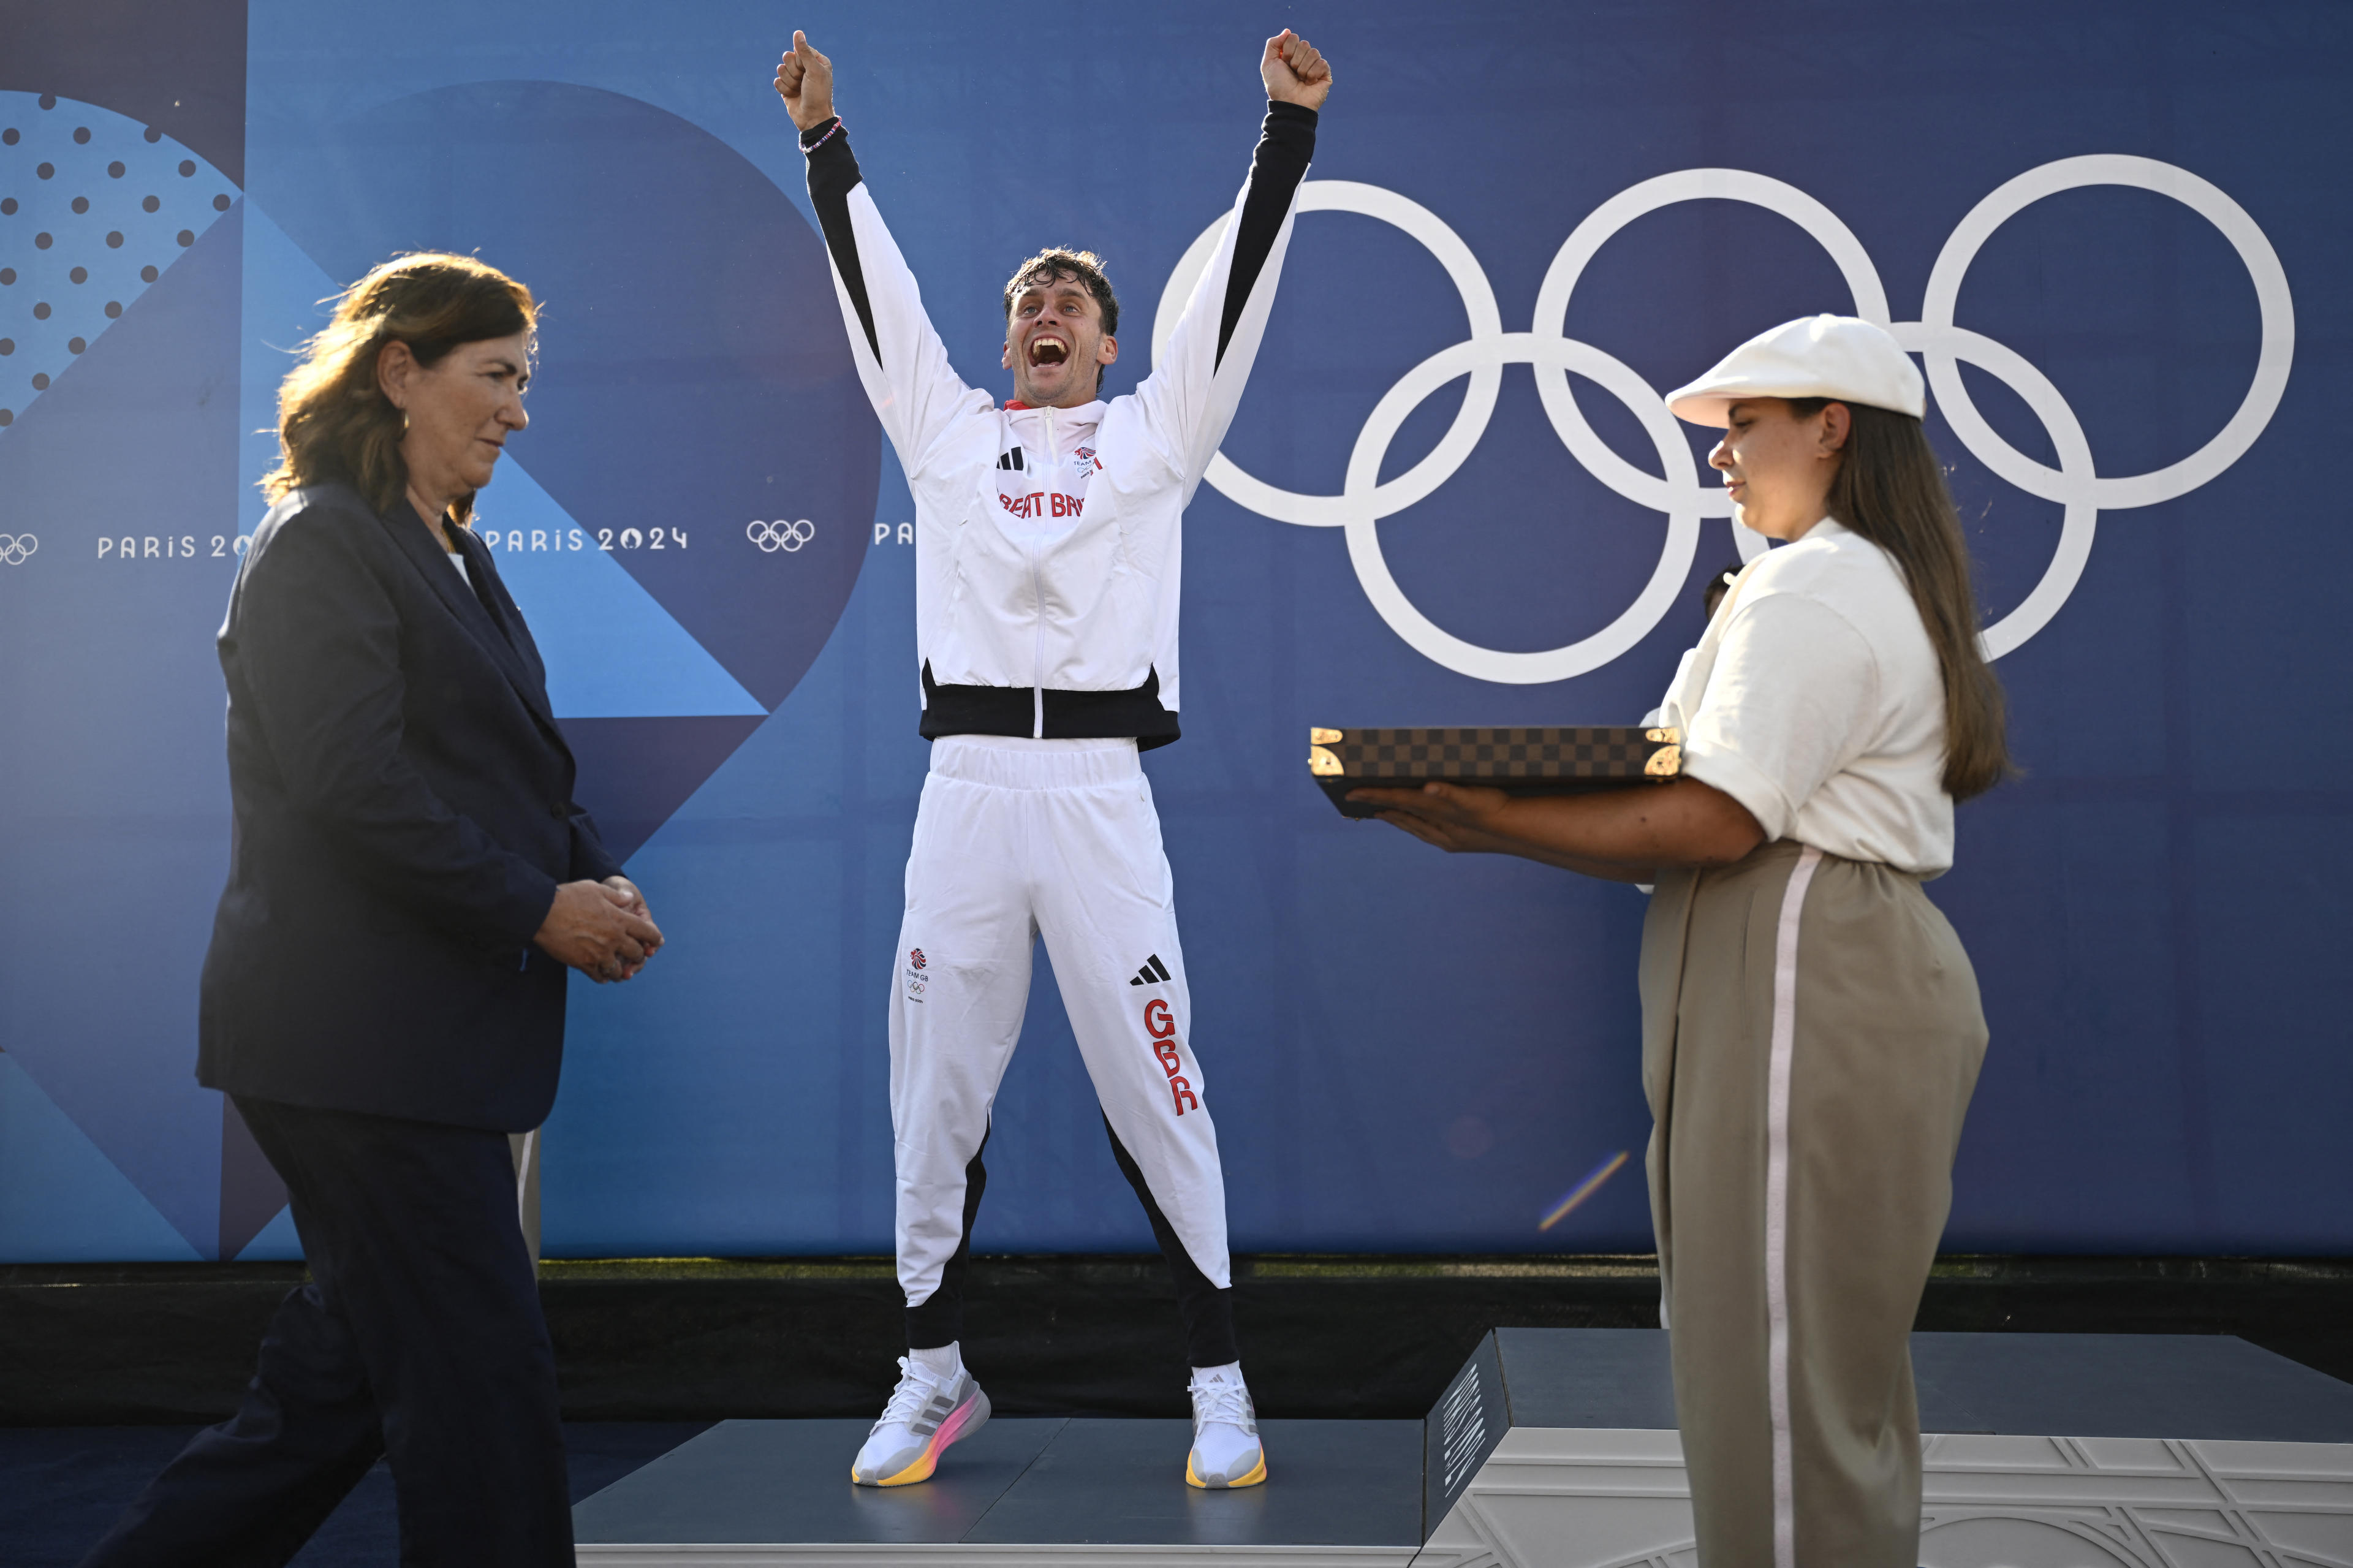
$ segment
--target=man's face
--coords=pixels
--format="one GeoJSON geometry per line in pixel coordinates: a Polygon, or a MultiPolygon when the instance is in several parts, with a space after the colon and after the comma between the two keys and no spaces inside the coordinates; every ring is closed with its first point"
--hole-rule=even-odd
{"type": "Polygon", "coordinates": [[[1016,296],[1008,326],[1002,364],[1014,372],[1016,400],[1035,406],[1076,406],[1094,398],[1102,368],[1117,358],[1116,339],[1103,333],[1101,305],[1082,281],[1067,275],[1032,278],[1016,296]]]}

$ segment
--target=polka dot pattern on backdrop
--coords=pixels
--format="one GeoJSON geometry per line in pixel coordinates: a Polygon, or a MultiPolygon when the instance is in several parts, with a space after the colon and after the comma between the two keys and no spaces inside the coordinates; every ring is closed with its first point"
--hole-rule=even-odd
{"type": "Polygon", "coordinates": [[[235,205],[239,192],[221,173],[158,131],[103,108],[50,95],[0,90],[0,251],[12,264],[0,272],[0,440],[36,398],[70,368],[170,266],[235,205]]]}

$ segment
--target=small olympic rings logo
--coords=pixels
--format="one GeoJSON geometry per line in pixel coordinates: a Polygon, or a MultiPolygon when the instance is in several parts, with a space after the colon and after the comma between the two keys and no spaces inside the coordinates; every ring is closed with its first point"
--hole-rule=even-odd
{"type": "Polygon", "coordinates": [[[0,534],[0,564],[14,566],[22,564],[37,551],[38,542],[37,537],[28,533],[21,535],[0,534]]]}
{"type": "MultiPolygon", "coordinates": [[[[1386,188],[1353,182],[1309,181],[1301,187],[1297,210],[1353,212],[1398,226],[1430,251],[1459,289],[1471,337],[1414,366],[1380,399],[1354,443],[1340,495],[1305,495],[1275,488],[1217,455],[1204,477],[1231,500],[1274,521],[1345,529],[1350,561],[1370,602],[1398,637],[1435,663],[1476,679],[1515,685],[1557,681],[1599,669],[1633,647],[1659,624],[1688,579],[1703,517],[1731,517],[1729,495],[1704,477],[1661,393],[1614,356],[1562,334],[1572,289],[1600,246],[1635,218],[1674,203],[1711,198],[1758,205],[1796,223],[1829,252],[1852,297],[1852,313],[1883,325],[1924,363],[1928,385],[1957,437],[1998,478],[2064,509],[2054,558],[2028,596],[1982,635],[1989,658],[2014,651],[2047,625],[2071,595],[2089,558],[2098,511],[2151,506],[2198,489],[2242,457],[2272,418],[2288,379],[2295,333],[2291,293],[2276,253],[2251,216],[2220,188],[2178,166],[2138,156],[2105,154],[2065,158],[2032,169],[1995,188],[1961,219],[1932,266],[1918,321],[1894,321],[1883,283],[1859,239],[1827,206],[1790,184],[1744,170],[1689,169],[1643,181],[1610,198],[1576,226],[1556,254],[1538,291],[1528,332],[1504,332],[1489,280],[1463,240],[1430,210],[1386,188]],[[2094,184],[2129,186],[2172,197],[2209,220],[2235,248],[2255,288],[2262,337],[2252,384],[2237,411],[2202,448],[2168,468],[2129,477],[2097,474],[2084,431],[2056,386],[2016,352],[1953,321],[1962,280],[1978,252],[2000,224],[2043,196],[2094,184]],[[1427,498],[1456,474],[1486,430],[1506,363],[1530,363],[1548,421],[1573,456],[1608,489],[1668,518],[1662,558],[1633,604],[1604,629],[1566,647],[1528,654],[1491,649],[1445,632],[1413,605],[1390,574],[1378,543],[1377,522],[1427,498]],[[2009,384],[2044,424],[2059,460],[2055,469],[2017,452],[1974,409],[1957,366],[1966,361],[2009,384]],[[1619,458],[1589,426],[1568,391],[1572,371],[1618,397],[1639,419],[1659,455],[1660,477],[1619,458]],[[1385,482],[1378,476],[1390,443],[1409,414],[1449,382],[1467,376],[1462,403],[1445,436],[1420,462],[1385,482]]],[[[1215,248],[1227,219],[1219,218],[1180,258],[1162,294],[1153,332],[1156,359],[1215,248]]],[[[1762,536],[1734,529],[1744,560],[1767,548],[1762,536]]]]}
{"type": "Polygon", "coordinates": [[[796,521],[777,520],[774,521],[754,521],[747,524],[746,535],[763,552],[797,552],[815,538],[816,525],[810,521],[804,519],[796,521]]]}

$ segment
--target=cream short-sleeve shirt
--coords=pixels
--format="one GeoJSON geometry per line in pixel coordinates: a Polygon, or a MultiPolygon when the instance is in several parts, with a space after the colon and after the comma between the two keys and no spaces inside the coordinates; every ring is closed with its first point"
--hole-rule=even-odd
{"type": "Polygon", "coordinates": [[[1730,795],[1751,812],[1770,839],[1791,839],[1850,859],[1882,863],[1930,878],[1949,868],[1954,855],[1953,802],[1943,787],[1945,702],[1937,657],[1899,570],[1883,550],[1827,518],[1795,542],[1768,552],[1746,567],[1679,671],[1658,719],[1683,731],[1683,772],[1730,795]]]}

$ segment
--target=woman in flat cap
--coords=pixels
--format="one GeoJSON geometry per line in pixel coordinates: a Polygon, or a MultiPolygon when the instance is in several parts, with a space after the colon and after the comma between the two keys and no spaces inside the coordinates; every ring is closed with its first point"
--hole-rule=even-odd
{"type": "Polygon", "coordinates": [[[1983,655],[1965,543],[1941,468],[1923,433],[1923,378],[1885,331],[1861,320],[1818,315],[1753,338],[1667,402],[1680,418],[1725,430],[1714,454],[1743,525],[1782,542],[1741,571],[1666,697],[1660,721],[1683,731],[1683,778],[1658,789],[1535,799],[1434,784],[1419,791],[1362,791],[1389,822],[1443,849],[1514,853],[1604,879],[1655,883],[1641,956],[1645,1089],[1655,1121],[1648,1170],[1678,1409],[1703,1568],[1910,1568],[1918,1562],[1921,1447],[1907,1337],[1949,1208],[1951,1165],[1988,1037],[1968,954],[1921,885],[1953,864],[1953,804],[1989,789],[2009,773],[2000,688],[1983,655]]]}

